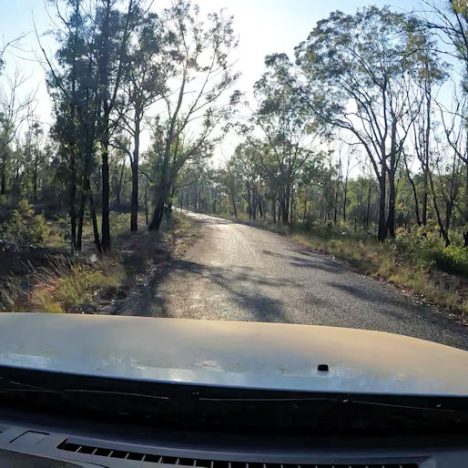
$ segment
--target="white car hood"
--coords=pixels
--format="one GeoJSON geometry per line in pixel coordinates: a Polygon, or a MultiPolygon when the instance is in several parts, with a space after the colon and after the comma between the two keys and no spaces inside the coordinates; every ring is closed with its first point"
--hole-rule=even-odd
{"type": "Polygon", "coordinates": [[[105,377],[224,386],[304,391],[419,395],[468,396],[468,352],[430,342],[388,333],[330,327],[268,323],[205,321],[133,317],[20,313],[2,313],[0,317],[0,365],[105,377]],[[316,369],[319,364],[328,364],[329,372],[321,372],[316,369]]]}

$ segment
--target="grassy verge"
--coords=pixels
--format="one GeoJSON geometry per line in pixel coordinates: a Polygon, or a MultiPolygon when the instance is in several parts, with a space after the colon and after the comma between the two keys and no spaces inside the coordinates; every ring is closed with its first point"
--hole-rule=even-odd
{"type": "Polygon", "coordinates": [[[73,258],[64,253],[46,264],[33,268],[27,278],[27,285],[9,310],[18,311],[36,311],[56,313],[99,313],[117,301],[125,299],[137,285],[170,262],[174,254],[182,251],[195,232],[192,221],[176,213],[170,221],[165,223],[161,233],[152,233],[144,229],[135,234],[128,231],[129,220],[127,215],[117,214],[111,218],[112,231],[114,235],[112,252],[108,255],[98,256],[93,249],[91,238],[92,234],[88,225],[84,231],[85,245],[82,253],[73,258]]]}

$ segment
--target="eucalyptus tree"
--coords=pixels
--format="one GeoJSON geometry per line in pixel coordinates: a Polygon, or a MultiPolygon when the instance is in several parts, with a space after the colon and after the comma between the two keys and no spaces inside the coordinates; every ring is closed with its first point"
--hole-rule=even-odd
{"type": "Polygon", "coordinates": [[[101,156],[102,202],[101,247],[104,252],[108,252],[111,247],[111,238],[109,218],[110,210],[109,202],[110,198],[109,155],[112,134],[116,127],[116,119],[112,120],[112,115],[116,113],[119,102],[119,94],[122,88],[125,77],[125,70],[130,64],[128,60],[128,50],[131,36],[139,21],[141,12],[139,0],[126,0],[122,9],[120,0],[97,0],[94,23],[96,28],[95,39],[95,54],[99,111],[97,117],[97,139],[101,156]]]}
{"type": "MultiPolygon", "coordinates": [[[[55,120],[51,133],[54,139],[60,143],[59,157],[62,161],[60,178],[67,182],[70,225],[70,245],[72,253],[81,249],[81,243],[86,202],[89,205],[96,248],[101,251],[101,244],[97,221],[94,198],[91,188],[90,178],[95,166],[94,158],[97,120],[97,115],[99,110],[94,47],[93,39],[95,31],[92,11],[85,10],[85,3],[81,0],[67,0],[62,3],[58,0],[49,0],[55,8],[59,26],[54,32],[58,47],[54,57],[49,57],[39,40],[44,59],[47,64],[47,80],[48,90],[52,100],[55,120]]],[[[86,7],[91,8],[87,2],[86,7]]]]}
{"type": "Polygon", "coordinates": [[[170,40],[164,34],[164,27],[160,19],[155,13],[141,11],[137,22],[130,37],[127,60],[122,93],[124,104],[120,117],[120,125],[125,132],[129,134],[132,140],[133,149],[125,142],[118,141],[117,145],[126,152],[129,158],[132,178],[130,229],[134,232],[138,230],[139,190],[139,177],[140,141],[144,116],[161,95],[165,85],[165,76],[170,64],[162,60],[161,48],[163,41],[170,40]]]}
{"type": "Polygon", "coordinates": [[[303,72],[304,88],[303,95],[308,102],[311,110],[321,123],[332,129],[337,128],[346,130],[362,145],[369,159],[379,183],[380,196],[379,202],[378,240],[383,241],[390,232],[393,237],[395,225],[396,189],[395,177],[402,153],[412,122],[419,111],[419,106],[406,91],[411,75],[418,65],[418,61],[411,49],[411,41],[418,28],[416,19],[394,12],[387,8],[367,7],[350,16],[338,11],[333,13],[326,19],[319,21],[306,40],[296,48],[296,60],[303,72]]]}
{"type": "Polygon", "coordinates": [[[17,139],[21,126],[27,120],[33,99],[33,93],[22,94],[22,89],[26,83],[27,79],[20,70],[16,70],[12,75],[5,77],[5,86],[0,89],[0,195],[6,195],[9,189],[8,184],[10,175],[12,147],[13,142],[17,139]]]}
{"type": "MultiPolygon", "coordinates": [[[[419,201],[416,187],[408,169],[408,155],[404,154],[404,159],[407,176],[413,191],[416,218],[418,225],[426,225],[428,221],[429,195],[429,173],[431,169],[431,147],[433,138],[434,128],[437,124],[434,118],[434,96],[446,79],[447,75],[448,64],[442,61],[440,54],[436,51],[435,40],[426,31],[415,28],[413,33],[410,29],[408,49],[416,60],[416,66],[412,71],[412,82],[407,91],[420,106],[420,111],[416,114],[411,126],[412,147],[422,170],[422,189],[421,204],[419,201]]],[[[420,22],[419,27],[425,28],[420,22]]]]}
{"type": "Polygon", "coordinates": [[[304,165],[313,155],[312,147],[316,134],[316,128],[306,103],[297,87],[292,64],[284,53],[266,56],[265,63],[267,70],[255,84],[254,93],[259,105],[253,117],[253,122],[263,133],[270,150],[271,157],[270,162],[274,167],[280,213],[280,217],[285,225],[292,220],[294,197],[294,186],[300,171],[304,165]]]}
{"type": "Polygon", "coordinates": [[[209,14],[203,21],[198,7],[186,0],[178,0],[162,14],[164,25],[169,39],[162,49],[163,60],[172,63],[166,81],[166,88],[162,93],[163,104],[154,125],[154,134],[158,134],[162,144],[155,149],[155,175],[153,212],[149,230],[158,230],[162,221],[165,207],[169,200],[178,174],[185,164],[197,155],[210,155],[213,139],[219,136],[219,131],[232,113],[233,107],[239,97],[239,92],[230,92],[238,76],[233,70],[231,54],[237,45],[237,39],[233,29],[231,17],[225,17],[223,12],[209,14]]]}
{"type": "Polygon", "coordinates": [[[464,201],[463,205],[465,230],[463,234],[466,248],[468,245],[468,117],[468,3],[464,0],[445,0],[441,2],[430,0],[425,0],[425,4],[429,7],[430,17],[425,21],[428,27],[439,32],[443,45],[448,46],[443,48],[443,52],[451,57],[456,59],[461,66],[462,76],[462,92],[455,96],[453,109],[445,113],[446,117],[442,114],[445,132],[449,146],[454,150],[464,167],[465,174],[464,201]]]}

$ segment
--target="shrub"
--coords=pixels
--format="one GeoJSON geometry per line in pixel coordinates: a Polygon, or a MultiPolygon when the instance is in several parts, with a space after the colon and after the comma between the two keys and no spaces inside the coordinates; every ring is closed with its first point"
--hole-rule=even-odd
{"type": "Polygon", "coordinates": [[[103,272],[96,269],[86,264],[78,263],[71,263],[65,259],[55,263],[51,268],[43,268],[34,274],[34,278],[37,283],[32,293],[31,303],[40,311],[53,312],[80,312],[82,308],[87,305],[92,304],[95,297],[103,288],[111,286],[117,286],[119,278],[106,276],[103,272]]]}
{"type": "Polygon", "coordinates": [[[449,273],[454,273],[468,278],[468,248],[463,247],[455,245],[450,245],[450,246],[435,254],[435,260],[437,267],[449,273]]]}
{"type": "Polygon", "coordinates": [[[8,242],[21,246],[28,246],[32,245],[36,246],[43,245],[49,234],[50,230],[46,222],[45,217],[41,214],[35,214],[33,207],[29,204],[27,200],[21,200],[17,208],[12,212],[11,216],[4,224],[2,228],[2,237],[8,242]]]}
{"type": "Polygon", "coordinates": [[[403,229],[398,229],[395,241],[395,245],[399,253],[410,259],[415,263],[420,265],[429,266],[434,262],[435,256],[443,247],[443,246],[439,238],[431,231],[423,227],[409,232],[403,229]]]}
{"type": "Polygon", "coordinates": [[[78,264],[72,266],[70,274],[58,279],[56,283],[56,288],[53,294],[54,299],[63,306],[64,311],[76,311],[84,304],[91,302],[92,298],[100,289],[105,282],[105,279],[102,273],[91,268],[85,265],[78,264]]]}

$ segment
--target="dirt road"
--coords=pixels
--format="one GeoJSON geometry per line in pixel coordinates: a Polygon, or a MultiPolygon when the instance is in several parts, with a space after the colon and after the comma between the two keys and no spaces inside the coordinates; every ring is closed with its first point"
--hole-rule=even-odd
{"type": "Polygon", "coordinates": [[[452,321],[445,315],[400,294],[392,287],[351,271],[346,264],[326,256],[309,252],[293,241],[283,236],[247,225],[209,216],[188,213],[201,223],[200,237],[181,259],[176,260],[160,283],[124,313],[137,315],[232,320],[267,321],[312,324],[371,329],[404,334],[468,349],[468,328],[452,321]]]}

